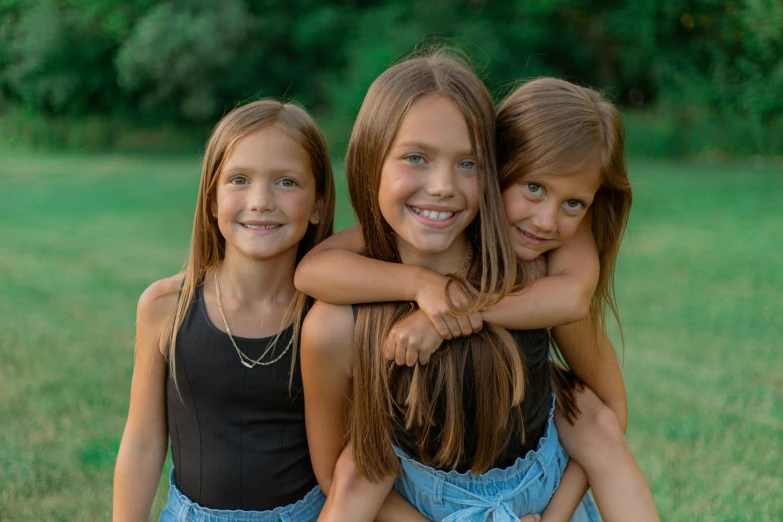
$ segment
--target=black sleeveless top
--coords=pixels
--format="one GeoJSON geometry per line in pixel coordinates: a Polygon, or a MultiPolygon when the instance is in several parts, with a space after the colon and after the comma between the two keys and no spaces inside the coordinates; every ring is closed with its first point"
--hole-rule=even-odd
{"type": "MultiPolygon", "coordinates": [[[[524,428],[524,441],[513,437],[493,463],[492,468],[506,468],[514,464],[517,458],[524,457],[529,450],[534,450],[544,433],[552,403],[552,387],[549,362],[549,335],[545,329],[528,331],[516,330],[509,331],[519,347],[526,366],[525,396],[520,406],[524,428]]],[[[477,447],[477,432],[471,428],[475,426],[475,395],[471,392],[475,385],[472,361],[468,354],[463,381],[463,409],[465,416],[465,454],[455,469],[463,473],[470,470],[477,447]]],[[[394,428],[395,443],[411,457],[418,458],[418,452],[415,432],[406,429],[404,425],[396,424],[394,428]]],[[[436,404],[434,426],[442,426],[445,422],[445,411],[436,404]]],[[[429,455],[434,456],[439,448],[433,442],[428,449],[429,455]]],[[[354,318],[358,315],[358,306],[353,306],[354,318]]]]}
{"type": "MultiPolygon", "coordinates": [[[[192,500],[205,507],[216,509],[267,510],[297,502],[317,484],[310,461],[305,426],[301,371],[297,360],[289,394],[289,374],[293,349],[272,365],[249,369],[243,366],[227,335],[211,323],[206,311],[200,285],[178,335],[175,354],[176,373],[181,400],[169,374],[166,389],[169,433],[177,487],[192,500]]],[[[234,337],[239,348],[250,358],[259,358],[273,338],[249,339],[234,337]]],[[[263,360],[271,360],[287,347],[293,335],[293,327],[288,327],[280,336],[274,349],[263,360]]]]}

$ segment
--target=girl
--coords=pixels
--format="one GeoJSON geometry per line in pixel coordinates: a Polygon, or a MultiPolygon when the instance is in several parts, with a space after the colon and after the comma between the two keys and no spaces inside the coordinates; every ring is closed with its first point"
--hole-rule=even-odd
{"type": "Polygon", "coordinates": [[[315,521],[325,500],[315,480],[308,453],[297,351],[300,324],[312,301],[293,286],[294,269],[303,255],[333,232],[334,186],[325,140],[311,117],[299,106],[264,100],[236,108],[218,123],[208,143],[203,165],[189,258],[184,273],[153,283],[142,295],[138,304],[136,353],[129,414],[115,469],[114,521],[147,521],[170,437],[173,461],[168,502],[160,520],[315,521]]]}
{"type": "MultiPolygon", "coordinates": [[[[544,78],[525,84],[505,100],[497,115],[501,189],[512,243],[520,260],[540,263],[548,257],[549,276],[531,284],[524,294],[508,297],[480,314],[453,315],[445,298],[448,278],[413,266],[386,264],[343,251],[362,252],[363,246],[358,230],[347,231],[326,242],[303,261],[297,273],[297,286],[316,296],[336,303],[415,300],[421,309],[394,326],[385,342],[386,356],[400,364],[426,363],[442,340],[474,332],[484,319],[509,328],[536,328],[548,325],[562,325],[552,331],[571,369],[590,387],[577,395],[580,413],[574,426],[558,414],[556,418],[563,443],[575,461],[584,465],[605,520],[658,520],[653,498],[623,436],[626,420],[625,392],[616,358],[603,328],[604,308],[607,304],[616,315],[612,287],[612,275],[631,200],[624,159],[622,120],[614,107],[594,91],[559,80],[544,78]],[[327,276],[326,269],[338,263],[344,270],[327,276]]],[[[544,520],[567,520],[586,489],[584,475],[573,461],[544,515],[544,520]]],[[[465,295],[449,294],[463,312],[467,312],[465,295]]],[[[353,480],[348,458],[343,476],[346,482],[353,480]]],[[[336,500],[330,496],[330,512],[339,513],[336,500]]]]}
{"type": "MultiPolygon", "coordinates": [[[[388,369],[380,349],[394,323],[410,311],[408,305],[365,306],[358,310],[319,302],[311,310],[303,328],[302,364],[309,438],[314,468],[322,488],[329,494],[337,462],[348,434],[358,472],[373,482],[397,475],[403,462],[398,492],[392,491],[381,506],[377,518],[417,517],[406,500],[429,518],[463,520],[493,515],[496,520],[544,511],[568,460],[555,435],[548,358],[548,339],[544,330],[511,333],[487,323],[477,335],[452,340],[425,367],[388,369]],[[352,400],[350,415],[345,415],[348,395],[352,400]]],[[[462,63],[439,53],[429,57],[411,59],[389,69],[372,84],[357,118],[346,159],[349,190],[361,229],[367,257],[391,263],[402,263],[454,275],[483,307],[512,290],[523,280],[507,231],[499,188],[495,181],[494,113],[491,98],[480,80],[462,63]]],[[[580,507],[579,520],[597,519],[595,508],[587,498],[580,507]]]]}

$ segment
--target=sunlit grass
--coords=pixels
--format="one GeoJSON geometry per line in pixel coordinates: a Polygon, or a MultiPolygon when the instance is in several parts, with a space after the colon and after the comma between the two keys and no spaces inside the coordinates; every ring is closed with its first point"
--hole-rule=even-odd
{"type": "MultiPolygon", "coordinates": [[[[783,455],[783,362],[779,354],[783,332],[779,319],[783,293],[783,221],[779,202],[783,200],[783,171],[735,165],[717,167],[631,161],[636,200],[616,280],[626,340],[624,362],[630,405],[629,441],[652,486],[664,520],[783,520],[783,455]]],[[[153,280],[178,272],[186,256],[199,173],[198,159],[148,159],[118,156],[20,155],[0,157],[0,428],[0,520],[109,520],[113,465],[125,419],[133,357],[135,306],[139,294],[153,280]]],[[[352,221],[340,180],[338,229],[352,221]]]]}

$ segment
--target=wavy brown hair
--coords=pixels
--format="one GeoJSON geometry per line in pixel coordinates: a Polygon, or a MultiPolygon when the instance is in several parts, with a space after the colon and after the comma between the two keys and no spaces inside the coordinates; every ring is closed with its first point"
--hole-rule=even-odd
{"type": "MultiPolygon", "coordinates": [[[[310,159],[310,166],[316,182],[316,201],[321,201],[322,207],[317,225],[310,224],[298,246],[296,264],[311,249],[333,233],[335,197],[333,175],[325,139],[312,117],[300,105],[269,99],[264,99],[238,107],[223,117],[214,129],[208,142],[202,164],[202,170],[189,253],[184,270],[184,280],[176,310],[173,327],[170,334],[168,354],[174,354],[179,330],[195,295],[197,287],[203,280],[208,270],[217,266],[225,256],[225,241],[215,220],[211,218],[210,205],[215,197],[218,178],[236,143],[244,137],[254,132],[273,125],[287,134],[305,149],[310,159]]],[[[283,325],[294,319],[294,332],[293,353],[290,374],[292,378],[302,321],[314,300],[297,290],[284,316],[283,325]]],[[[176,376],[175,357],[169,356],[169,368],[172,376],[176,376]]]]}
{"type": "MultiPolygon", "coordinates": [[[[520,408],[525,386],[525,365],[520,350],[508,332],[488,324],[480,334],[445,342],[426,367],[397,367],[384,359],[381,348],[392,325],[413,309],[410,303],[361,306],[356,323],[350,436],[358,471],[373,481],[398,471],[399,461],[392,448],[394,425],[403,425],[415,433],[421,461],[439,467],[454,468],[465,456],[465,431],[475,431],[479,449],[470,458],[474,472],[486,471],[513,436],[524,436],[520,408]],[[463,395],[473,393],[476,406],[475,418],[466,418],[463,409],[463,395]],[[444,426],[431,426],[435,404],[446,410],[444,426]],[[463,381],[470,359],[476,384],[471,390],[463,389],[463,381]],[[435,440],[440,448],[434,456],[426,452],[435,440]]],[[[443,49],[407,59],[385,71],[369,88],[356,120],[346,157],[347,182],[352,204],[362,231],[367,257],[390,262],[400,262],[395,233],[381,214],[378,195],[382,167],[403,118],[414,102],[428,95],[444,96],[453,102],[464,114],[477,160],[477,180],[480,199],[478,215],[465,231],[472,254],[465,286],[480,307],[495,301],[519,285],[523,277],[508,236],[495,165],[495,123],[493,102],[488,90],[463,60],[443,49]]]]}
{"type": "Polygon", "coordinates": [[[617,108],[597,91],[555,78],[540,78],[524,84],[512,92],[500,105],[497,115],[498,162],[501,190],[523,181],[529,176],[573,172],[575,168],[598,164],[601,175],[601,185],[589,210],[592,230],[599,254],[600,270],[598,285],[591,304],[591,316],[604,330],[606,309],[610,309],[616,320],[620,324],[614,288],[614,273],[622,237],[627,224],[632,202],[632,194],[627,172],[624,149],[625,133],[622,117],[617,108]]]}

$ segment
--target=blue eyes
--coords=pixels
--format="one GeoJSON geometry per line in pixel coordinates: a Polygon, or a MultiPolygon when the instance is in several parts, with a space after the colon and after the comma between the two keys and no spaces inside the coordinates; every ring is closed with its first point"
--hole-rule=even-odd
{"type": "MultiPolygon", "coordinates": [[[[426,163],[426,161],[421,155],[415,154],[411,154],[404,157],[407,162],[417,165],[422,165],[426,163]]],[[[475,162],[468,160],[459,163],[458,168],[467,170],[471,170],[475,169],[475,162]]]]}
{"type": "MultiPolygon", "coordinates": [[[[535,197],[541,197],[545,196],[545,190],[543,186],[536,183],[531,182],[525,184],[526,191],[531,195],[535,197]]],[[[571,199],[564,202],[563,206],[566,210],[573,211],[580,211],[587,207],[583,201],[576,199],[571,199]]]]}

